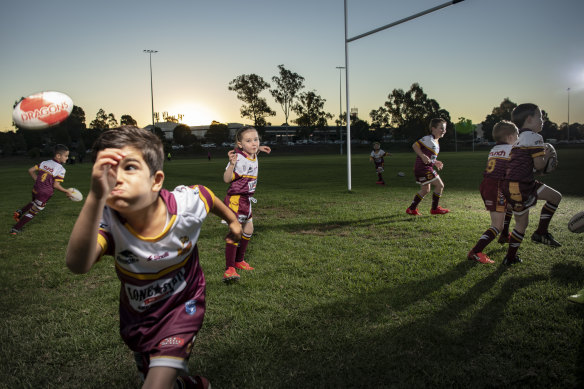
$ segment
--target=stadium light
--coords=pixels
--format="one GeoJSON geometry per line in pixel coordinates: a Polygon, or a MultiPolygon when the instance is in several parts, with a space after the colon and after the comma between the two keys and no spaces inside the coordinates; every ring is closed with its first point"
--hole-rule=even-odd
{"type": "Polygon", "coordinates": [[[402,19],[356,36],[349,38],[347,34],[347,0],[344,0],[344,16],[345,38],[345,50],[346,100],[346,109],[347,143],[347,180],[348,190],[351,191],[351,144],[350,125],[349,78],[348,44],[349,43],[375,33],[398,25],[446,7],[452,5],[462,2],[463,0],[453,0],[402,19]]]}
{"type": "Polygon", "coordinates": [[[150,67],[150,71],[151,91],[151,102],[152,122],[152,130],[154,133],[155,125],[154,118],[153,97],[153,91],[152,70],[152,66],[151,57],[152,53],[156,53],[159,51],[147,49],[142,51],[145,53],[148,53],[150,58],[149,57],[150,67]]]}
{"type": "Polygon", "coordinates": [[[567,141],[569,141],[570,131],[570,88],[567,88],[567,95],[568,99],[567,104],[567,141]]]}

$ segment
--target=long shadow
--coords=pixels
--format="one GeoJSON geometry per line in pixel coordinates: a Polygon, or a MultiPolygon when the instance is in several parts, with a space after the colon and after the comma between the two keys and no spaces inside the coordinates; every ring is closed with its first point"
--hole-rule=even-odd
{"type": "MultiPolygon", "coordinates": [[[[504,267],[495,268],[493,272],[469,289],[467,293],[449,301],[438,309],[433,309],[432,304],[436,304],[431,294],[465,276],[473,264],[462,262],[444,274],[430,278],[330,302],[300,312],[286,319],[270,324],[270,330],[253,334],[259,347],[246,351],[270,356],[270,366],[255,366],[255,369],[269,369],[272,374],[283,378],[271,387],[291,388],[302,387],[304,382],[316,383],[317,387],[382,387],[463,386],[481,383],[482,371],[469,368],[466,364],[493,336],[495,324],[503,318],[505,308],[516,290],[547,278],[542,276],[509,279],[503,286],[500,293],[469,321],[460,317],[495,285],[505,271],[504,267]],[[412,320],[411,314],[399,311],[419,305],[426,313],[420,318],[412,320]],[[450,369],[460,369],[464,374],[453,373],[450,369]],[[460,339],[474,338],[471,344],[460,339]],[[330,371],[337,372],[331,377],[330,371]]],[[[249,346],[249,339],[241,344],[237,342],[215,360],[207,362],[210,369],[216,363],[220,366],[226,360],[246,360],[250,357],[242,349],[249,346]]],[[[261,377],[238,376],[226,386],[249,387],[261,384],[261,377]]],[[[496,366],[488,367],[497,372],[496,366]]]]}
{"type": "Polygon", "coordinates": [[[285,223],[281,224],[277,223],[272,223],[268,226],[264,226],[260,223],[255,227],[258,232],[264,229],[272,231],[276,230],[280,230],[291,233],[306,231],[316,231],[322,233],[331,233],[337,230],[351,227],[352,228],[357,228],[373,226],[380,226],[404,222],[415,222],[421,217],[404,216],[396,214],[390,214],[390,215],[365,219],[345,220],[339,220],[319,222],[313,222],[285,223]]]}

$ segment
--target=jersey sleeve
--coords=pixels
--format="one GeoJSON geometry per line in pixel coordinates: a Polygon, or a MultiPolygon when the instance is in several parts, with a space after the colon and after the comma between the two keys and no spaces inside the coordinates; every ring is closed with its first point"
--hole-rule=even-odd
{"type": "Polygon", "coordinates": [[[107,255],[114,255],[115,248],[110,229],[110,215],[106,207],[103,212],[102,220],[100,221],[100,225],[98,230],[97,239],[97,243],[101,248],[100,257],[107,255]]]}

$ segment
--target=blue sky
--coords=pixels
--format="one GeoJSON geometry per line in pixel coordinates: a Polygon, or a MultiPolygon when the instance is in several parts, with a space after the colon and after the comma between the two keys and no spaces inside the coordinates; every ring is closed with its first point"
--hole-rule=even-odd
{"type": "MultiPolygon", "coordinates": [[[[159,50],[152,57],[155,111],[184,115],[184,121],[191,125],[209,124],[211,120],[226,122],[248,122],[239,115],[241,103],[227,86],[237,75],[255,73],[270,82],[280,64],[305,77],[305,91],[314,90],[326,100],[325,109],[335,115],[339,114],[339,71],[335,66],[344,66],[344,25],[342,0],[281,1],[277,0],[221,0],[213,1],[177,0],[158,1],[146,0],[89,1],[81,0],[31,1],[5,3],[0,14],[0,131],[11,130],[11,112],[14,101],[38,91],[55,90],[66,93],[85,111],[88,125],[100,108],[120,119],[122,114],[131,114],[142,127],[151,121],[149,58],[144,49],[159,50]]],[[[567,121],[569,87],[570,121],[584,123],[584,2],[579,0],[466,0],[460,3],[349,44],[349,72],[350,106],[359,109],[359,116],[367,120],[369,111],[382,106],[393,89],[408,89],[415,81],[455,119],[465,117],[480,123],[506,96],[516,103],[535,102],[548,112],[552,121],[559,123],[567,121]]],[[[351,37],[444,3],[436,0],[348,0],[348,33],[351,37]]],[[[267,119],[274,125],[285,121],[281,110],[266,90],[264,96],[278,115],[267,119]]],[[[345,103],[345,82],[343,73],[343,110],[345,103]]]]}

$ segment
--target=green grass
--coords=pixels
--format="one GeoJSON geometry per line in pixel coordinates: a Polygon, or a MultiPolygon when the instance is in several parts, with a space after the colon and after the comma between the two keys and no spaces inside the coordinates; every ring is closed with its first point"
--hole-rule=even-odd
{"type": "MultiPolygon", "coordinates": [[[[536,227],[540,209],[534,212],[520,253],[525,263],[508,268],[500,266],[506,249],[494,242],[484,251],[497,262],[494,266],[468,262],[465,255],[491,222],[477,191],[487,152],[441,153],[445,186],[442,204],[453,211],[445,216],[429,216],[430,199],[425,199],[419,207],[424,216],[413,218],[404,213],[418,187],[412,180],[413,153],[396,154],[386,160],[386,188],[375,185],[375,174],[366,154],[353,154],[352,193],[346,190],[346,157],[335,155],[290,156],[262,155],[254,218],[256,229],[246,257],[257,270],[243,273],[240,283],[225,286],[222,281],[225,226],[213,215],[206,222],[198,244],[207,281],[207,314],[189,364],[191,371],[208,376],[215,388],[488,387],[576,387],[584,385],[584,307],[570,304],[565,297],[584,287],[582,235],[571,234],[565,225],[575,212],[584,209],[584,183],[578,179],[583,150],[559,150],[560,169],[542,180],[565,194],[550,228],[563,246],[555,249],[531,243],[529,237],[536,227]],[[396,176],[398,170],[407,173],[403,179],[396,176]]],[[[81,206],[58,193],[18,237],[8,235],[13,211],[28,201],[32,182],[26,172],[28,161],[0,165],[1,195],[0,246],[0,339],[0,388],[71,388],[140,387],[132,355],[118,336],[118,284],[111,257],[106,257],[85,276],[73,275],[65,268],[64,255],[69,234],[81,206]]],[[[176,159],[165,165],[167,189],[180,184],[205,184],[222,199],[227,189],[221,178],[227,159],[201,159],[176,159]]],[[[68,166],[66,184],[88,192],[90,164],[68,166]]]]}

